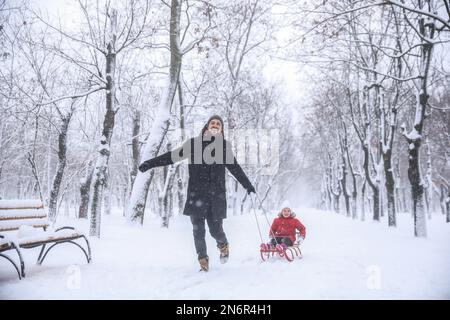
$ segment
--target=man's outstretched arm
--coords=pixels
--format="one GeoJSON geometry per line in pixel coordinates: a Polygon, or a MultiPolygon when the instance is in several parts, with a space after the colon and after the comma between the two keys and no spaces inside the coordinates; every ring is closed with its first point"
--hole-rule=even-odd
{"type": "Polygon", "coordinates": [[[163,154],[151,159],[144,161],[139,167],[140,172],[144,172],[152,168],[170,165],[182,160],[187,157],[187,152],[185,152],[186,143],[190,143],[190,139],[180,147],[172,151],[169,151],[163,154]]]}
{"type": "Polygon", "coordinates": [[[247,191],[249,194],[253,192],[254,193],[256,192],[254,187],[253,186],[245,173],[239,164],[234,156],[232,149],[231,144],[227,143],[226,146],[226,155],[227,153],[225,165],[226,167],[230,172],[239,182],[247,191]]]}

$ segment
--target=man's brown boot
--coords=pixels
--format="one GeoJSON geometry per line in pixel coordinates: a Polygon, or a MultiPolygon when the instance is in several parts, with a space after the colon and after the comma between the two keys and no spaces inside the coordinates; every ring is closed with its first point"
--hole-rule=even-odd
{"type": "Polygon", "coordinates": [[[205,271],[206,273],[209,269],[209,263],[208,258],[202,258],[200,259],[199,260],[199,264],[200,262],[201,270],[199,271],[205,271]]]}
{"type": "Polygon", "coordinates": [[[220,252],[220,262],[223,264],[227,262],[229,257],[229,247],[228,243],[218,247],[220,252]]]}

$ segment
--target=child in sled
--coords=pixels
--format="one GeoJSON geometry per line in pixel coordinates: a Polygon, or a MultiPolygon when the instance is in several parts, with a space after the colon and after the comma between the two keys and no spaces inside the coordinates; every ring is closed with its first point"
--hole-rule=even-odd
{"type": "Polygon", "coordinates": [[[285,249],[293,245],[296,241],[300,244],[304,241],[306,234],[306,229],[304,225],[295,217],[295,213],[291,211],[290,207],[286,207],[282,209],[282,210],[274,220],[271,227],[269,235],[271,237],[271,241],[268,245],[269,248],[285,249]],[[296,239],[296,233],[297,229],[300,233],[299,239],[296,239]]]}

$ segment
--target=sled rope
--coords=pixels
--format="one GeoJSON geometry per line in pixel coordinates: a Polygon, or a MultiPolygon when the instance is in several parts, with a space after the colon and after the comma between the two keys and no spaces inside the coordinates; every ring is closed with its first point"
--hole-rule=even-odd
{"type": "MultiPolygon", "coordinates": [[[[271,224],[268,218],[267,214],[267,210],[265,210],[264,206],[263,208],[262,202],[260,198],[258,193],[255,193],[258,200],[260,204],[260,207],[262,210],[268,226],[269,226],[270,230],[271,228],[271,224]]],[[[273,231],[271,229],[271,231],[273,235],[273,231]]]]}
{"type": "Polygon", "coordinates": [[[261,241],[261,243],[265,243],[264,242],[262,235],[261,230],[258,219],[256,211],[254,204],[254,201],[252,196],[250,193],[250,197],[255,218],[259,234],[261,241]]]}
{"type": "MultiPolygon", "coordinates": [[[[270,223],[266,213],[266,211],[262,205],[262,203],[259,197],[258,193],[255,192],[257,198],[260,203],[260,207],[262,210],[270,230],[270,234],[271,234],[274,236],[275,242],[278,246],[279,243],[275,236],[275,235],[272,229],[271,223],[270,223]]],[[[259,233],[261,239],[261,243],[264,243],[259,223],[257,216],[256,209],[254,204],[254,200],[252,194],[250,194],[250,197],[257,225],[259,233]]]]}

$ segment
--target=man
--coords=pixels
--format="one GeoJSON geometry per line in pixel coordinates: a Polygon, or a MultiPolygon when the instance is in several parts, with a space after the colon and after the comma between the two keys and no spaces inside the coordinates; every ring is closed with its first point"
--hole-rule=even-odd
{"type": "Polygon", "coordinates": [[[226,208],[225,168],[227,168],[231,173],[249,193],[254,193],[255,189],[233,155],[231,144],[224,139],[224,123],[220,116],[214,115],[208,121],[202,130],[200,135],[186,141],[182,147],[146,161],[140,165],[139,170],[143,172],[155,167],[169,165],[187,158],[189,174],[187,197],[183,214],[190,216],[193,227],[193,233],[195,246],[202,272],[209,270],[209,260],[205,238],[205,219],[211,235],[216,241],[220,254],[220,263],[226,263],[229,256],[229,244],[223,229],[223,221],[226,217],[226,208]]]}

